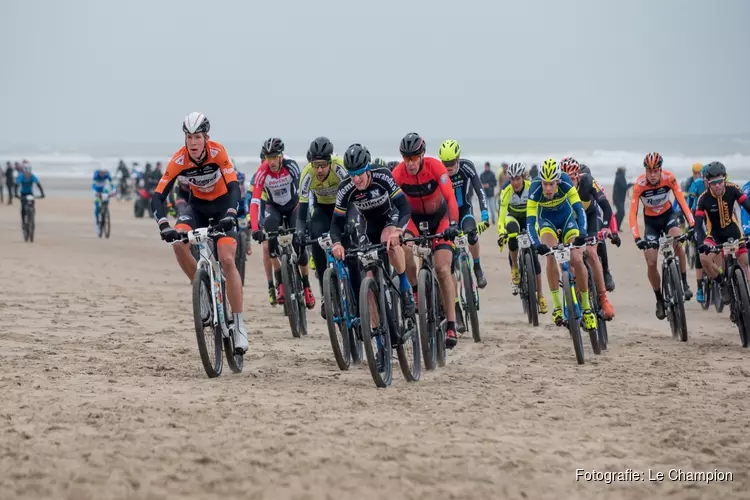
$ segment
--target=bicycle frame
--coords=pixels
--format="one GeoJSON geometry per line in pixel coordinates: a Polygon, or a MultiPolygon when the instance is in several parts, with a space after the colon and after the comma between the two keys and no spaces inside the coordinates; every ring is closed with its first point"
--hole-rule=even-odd
{"type": "MultiPolygon", "coordinates": [[[[356,297],[355,293],[352,287],[351,278],[348,268],[344,262],[338,260],[333,257],[331,251],[333,244],[329,234],[326,234],[318,238],[318,243],[325,252],[327,261],[327,267],[333,268],[339,278],[339,283],[340,295],[342,302],[345,322],[348,329],[351,329],[359,325],[359,316],[350,316],[350,306],[348,296],[356,297]],[[350,296],[347,294],[343,284],[345,279],[348,284],[350,296]]],[[[338,322],[343,319],[339,317],[334,317],[334,321],[338,322]]]]}
{"type": "Polygon", "coordinates": [[[223,336],[227,337],[229,333],[229,328],[225,321],[224,302],[221,290],[216,287],[221,285],[217,281],[217,276],[221,276],[221,281],[224,281],[223,273],[220,262],[215,257],[215,245],[213,235],[210,234],[210,228],[198,228],[187,233],[187,241],[192,245],[198,248],[200,257],[197,263],[197,269],[203,268],[207,271],[211,285],[211,294],[216,300],[212,300],[213,316],[214,320],[213,327],[220,325],[222,328],[223,336]]]}
{"type": "Polygon", "coordinates": [[[463,279],[460,267],[461,263],[468,262],[471,279],[471,287],[473,294],[472,299],[476,305],[476,309],[479,310],[479,292],[474,273],[473,258],[470,258],[468,236],[462,232],[455,238],[455,245],[458,250],[455,260],[460,264],[456,268],[454,274],[457,280],[459,297],[464,306],[468,301],[463,284],[463,279]]]}
{"type": "MultiPolygon", "coordinates": [[[[578,301],[577,294],[576,282],[574,274],[569,270],[569,265],[571,250],[575,248],[583,248],[569,244],[560,244],[551,249],[556,261],[561,268],[561,273],[564,272],[568,274],[571,289],[571,293],[574,303],[572,307],[575,314],[575,319],[580,325],[582,321],[582,310],[578,301]]],[[[566,303],[562,309],[563,313],[564,322],[569,321],[569,315],[568,308],[572,306],[566,303]]],[[[562,281],[560,281],[560,286],[562,289],[562,281]]]]}

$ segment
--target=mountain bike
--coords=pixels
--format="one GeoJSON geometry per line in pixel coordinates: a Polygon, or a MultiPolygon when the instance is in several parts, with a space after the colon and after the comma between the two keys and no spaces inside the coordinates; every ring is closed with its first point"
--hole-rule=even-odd
{"type": "Polygon", "coordinates": [[[224,273],[221,264],[217,259],[216,241],[226,233],[216,231],[210,226],[205,228],[198,228],[186,233],[181,233],[181,239],[177,242],[188,243],[198,248],[200,257],[197,263],[197,269],[193,282],[193,311],[196,336],[201,360],[205,371],[209,378],[218,377],[222,371],[222,344],[230,370],[236,373],[242,372],[244,363],[244,355],[235,353],[233,330],[234,320],[229,302],[225,300],[226,294],[226,286],[224,273]]]}
{"type": "Polygon", "coordinates": [[[244,287],[245,281],[247,254],[247,250],[249,242],[248,237],[248,222],[247,217],[237,217],[237,223],[238,227],[237,234],[237,245],[235,259],[235,264],[240,275],[242,284],[244,287]]]}
{"type": "Polygon", "coordinates": [[[319,245],[326,252],[327,267],[323,274],[323,298],[327,325],[332,348],[338,367],[342,370],[348,370],[351,363],[360,363],[363,358],[363,347],[360,320],[358,314],[358,307],[348,267],[345,262],[333,258],[331,251],[333,244],[329,234],[326,233],[317,239],[319,245]]]}
{"type": "MultiPolygon", "coordinates": [[[[593,269],[588,261],[589,255],[585,250],[583,253],[584,261],[587,271],[588,277],[589,297],[592,310],[597,317],[597,342],[592,341],[592,348],[595,354],[601,354],[601,350],[606,350],[608,346],[608,331],[607,322],[612,319],[605,318],[599,299],[598,291],[594,277],[593,269]]],[[[586,245],[595,247],[602,242],[593,237],[587,240],[586,245]]]]}
{"type": "MultiPolygon", "coordinates": [[[[708,253],[723,253],[724,286],[728,288],[730,299],[729,303],[730,309],[730,319],[737,325],[742,347],[747,348],[750,341],[750,295],[746,275],[742,267],[737,260],[737,253],[740,247],[746,240],[742,238],[737,240],[731,238],[726,242],[710,249],[708,253]]],[[[723,303],[723,295],[718,286],[715,293],[723,303]]]]}
{"type": "Polygon", "coordinates": [[[466,317],[466,323],[470,325],[473,339],[476,343],[481,341],[478,313],[479,307],[479,290],[474,272],[473,259],[469,251],[468,236],[463,231],[455,238],[455,244],[457,251],[455,259],[457,264],[454,274],[458,285],[458,293],[461,305],[461,309],[466,317]]]}
{"type": "MultiPolygon", "coordinates": [[[[283,306],[285,315],[288,317],[293,337],[298,338],[307,334],[307,328],[306,307],[301,274],[297,264],[298,256],[294,239],[295,228],[283,226],[278,231],[265,233],[268,240],[277,239],[278,245],[278,256],[280,263],[281,274],[283,290],[285,298],[283,306]]],[[[299,242],[300,247],[304,246],[304,242],[299,242]]]]}
{"type": "Polygon", "coordinates": [[[22,211],[23,212],[22,219],[22,232],[25,242],[29,242],[33,243],[35,231],[35,198],[33,194],[29,194],[25,195],[21,195],[22,211]]]}
{"type": "Polygon", "coordinates": [[[662,236],[657,240],[651,240],[647,243],[649,248],[657,248],[662,255],[661,281],[662,293],[666,315],[669,322],[673,337],[684,342],[688,341],[688,332],[684,306],[684,297],[679,262],[675,254],[673,246],[674,242],[681,242],[689,237],[687,232],[677,236],[662,236]]]}
{"type": "Polygon", "coordinates": [[[517,256],[517,264],[519,271],[520,285],[512,285],[512,295],[520,295],[523,311],[527,316],[528,322],[534,326],[539,326],[539,317],[538,294],[536,274],[534,264],[535,257],[530,238],[524,229],[519,233],[508,233],[498,240],[498,244],[504,245],[509,238],[516,237],[519,248],[517,256]]]}
{"type": "Polygon", "coordinates": [[[377,387],[388,387],[392,381],[392,348],[396,348],[400,366],[405,379],[410,382],[418,381],[421,377],[420,348],[420,336],[417,331],[416,322],[413,316],[404,317],[402,313],[402,296],[396,280],[391,280],[385,243],[370,244],[365,243],[357,249],[349,252],[356,252],[363,269],[363,276],[372,272],[373,276],[364,277],[360,286],[359,307],[362,338],[370,372],[377,387]]]}

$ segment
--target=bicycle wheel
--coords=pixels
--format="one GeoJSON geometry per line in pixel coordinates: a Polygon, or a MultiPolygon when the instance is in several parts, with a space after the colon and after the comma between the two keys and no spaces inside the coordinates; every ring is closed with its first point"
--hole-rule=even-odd
{"type": "Polygon", "coordinates": [[[237,269],[240,275],[242,285],[244,286],[245,283],[246,253],[248,243],[247,240],[247,235],[244,230],[240,230],[238,237],[237,254],[236,252],[235,260],[237,269]]]}
{"type": "Polygon", "coordinates": [[[105,208],[103,214],[103,232],[106,239],[109,239],[111,233],[111,229],[110,214],[108,208],[105,208]]]}
{"type": "Polygon", "coordinates": [[[568,273],[563,271],[561,274],[561,279],[563,287],[564,297],[564,302],[563,307],[567,309],[567,321],[570,334],[573,341],[575,354],[578,364],[584,364],[584,358],[583,343],[579,324],[574,306],[572,290],[568,273]]]}
{"type": "Polygon", "coordinates": [[[350,333],[347,328],[345,315],[343,312],[338,276],[333,268],[330,267],[325,270],[323,277],[323,296],[327,327],[335,360],[340,370],[348,370],[350,366],[350,333]]]}
{"type": "Polygon", "coordinates": [[[352,364],[358,364],[362,362],[364,358],[361,328],[357,304],[349,278],[345,277],[342,282],[341,286],[345,292],[346,298],[346,306],[349,310],[348,317],[352,326],[349,330],[349,341],[351,360],[352,364]]]}
{"type": "Polygon", "coordinates": [[[748,284],[743,271],[740,267],[736,267],[733,272],[733,280],[736,293],[735,300],[737,301],[735,311],[740,338],[742,347],[747,348],[750,343],[750,295],[748,292],[748,284]]]}
{"type": "Polygon", "coordinates": [[[193,295],[192,299],[193,305],[194,322],[200,357],[205,371],[209,378],[218,377],[222,371],[222,334],[220,329],[214,326],[218,321],[214,318],[213,307],[214,298],[211,292],[210,276],[205,267],[199,267],[193,281],[193,295]]]}
{"type": "Polygon", "coordinates": [[[527,315],[529,323],[535,326],[539,326],[538,312],[536,275],[534,271],[533,258],[530,252],[524,252],[523,259],[522,272],[526,290],[527,315]]]}
{"type": "Polygon", "coordinates": [[[35,210],[33,206],[29,207],[28,216],[29,217],[28,226],[29,242],[33,243],[35,234],[35,210]]]}
{"type": "Polygon", "coordinates": [[[233,373],[240,373],[244,365],[244,355],[235,353],[233,316],[230,303],[227,298],[226,291],[226,281],[222,275],[221,286],[222,291],[221,296],[224,312],[224,320],[228,331],[226,336],[222,335],[223,339],[224,350],[228,365],[233,373]]]}
{"type": "Polygon", "coordinates": [[[297,308],[298,320],[298,325],[299,331],[302,336],[306,336],[308,332],[307,329],[307,307],[305,301],[304,288],[303,290],[301,275],[298,266],[294,265],[294,285],[297,308]]]}
{"type": "Polygon", "coordinates": [[[291,267],[288,254],[281,255],[281,262],[280,266],[282,279],[282,284],[285,297],[284,306],[285,313],[288,318],[293,337],[298,338],[302,335],[299,328],[299,315],[294,285],[293,271],[291,267]]]}
{"type": "Polygon", "coordinates": [[[372,277],[365,277],[361,284],[359,304],[362,336],[369,369],[376,386],[381,388],[389,386],[392,381],[392,351],[390,335],[387,321],[382,321],[384,309],[381,302],[383,298],[376,280],[372,277]],[[377,308],[375,312],[380,320],[380,325],[374,329],[371,324],[371,306],[377,308]]]}
{"type": "Polygon", "coordinates": [[[435,301],[436,306],[434,310],[437,311],[436,345],[437,365],[439,367],[444,367],[446,364],[446,356],[447,352],[446,347],[446,318],[443,306],[442,297],[440,289],[440,284],[435,279],[434,284],[436,293],[434,293],[435,301]]]}
{"type": "Polygon", "coordinates": [[[602,349],[599,343],[599,333],[600,325],[605,323],[599,301],[595,282],[592,269],[588,262],[584,262],[588,273],[588,285],[590,305],[597,317],[597,328],[593,330],[588,331],[593,351],[595,355],[600,355],[602,349]]]}
{"type": "Polygon", "coordinates": [[[672,298],[674,303],[674,312],[676,320],[676,336],[683,342],[687,342],[688,338],[688,334],[684,304],[684,298],[680,275],[677,265],[673,260],[669,265],[670,271],[670,277],[672,281],[672,290],[675,292],[672,298]]]}
{"type": "Polygon", "coordinates": [[[419,381],[421,374],[421,362],[420,339],[413,317],[405,321],[402,311],[401,297],[395,290],[389,287],[384,292],[390,296],[390,300],[386,300],[386,304],[390,302],[390,306],[386,312],[389,324],[389,330],[394,333],[392,340],[398,338],[398,343],[396,348],[397,356],[402,373],[407,382],[414,382],[419,381]]]}
{"type": "Polygon", "coordinates": [[[472,277],[472,272],[467,261],[464,260],[461,264],[462,285],[464,290],[465,303],[463,309],[469,320],[473,339],[476,342],[480,342],[481,338],[478,315],[475,299],[474,289],[472,277]]]}
{"type": "Polygon", "coordinates": [[[704,299],[701,303],[701,309],[706,310],[710,307],[712,298],[711,289],[710,284],[709,286],[709,281],[705,275],[701,278],[700,288],[703,292],[704,299]]]}
{"type": "Polygon", "coordinates": [[[712,279],[711,284],[713,300],[713,304],[716,312],[720,314],[723,312],[725,305],[724,303],[720,286],[715,283],[712,279]]]}
{"type": "Polygon", "coordinates": [[[29,238],[29,220],[28,213],[22,217],[22,235],[23,233],[24,242],[28,242],[29,238]]]}
{"type": "Polygon", "coordinates": [[[686,256],[690,270],[695,268],[696,248],[693,241],[688,241],[685,248],[686,256]]]}
{"type": "Polygon", "coordinates": [[[421,269],[418,274],[418,310],[419,332],[421,339],[422,356],[426,370],[434,370],[437,364],[437,344],[436,339],[437,323],[435,297],[435,281],[431,272],[427,269],[421,269]]]}

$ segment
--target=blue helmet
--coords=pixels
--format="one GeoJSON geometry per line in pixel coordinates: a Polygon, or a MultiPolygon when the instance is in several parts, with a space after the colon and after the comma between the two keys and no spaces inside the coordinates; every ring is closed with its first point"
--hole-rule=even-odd
{"type": "Polygon", "coordinates": [[[243,184],[245,181],[246,177],[244,173],[239,171],[237,171],[236,176],[237,174],[237,179],[240,184],[243,184]]]}

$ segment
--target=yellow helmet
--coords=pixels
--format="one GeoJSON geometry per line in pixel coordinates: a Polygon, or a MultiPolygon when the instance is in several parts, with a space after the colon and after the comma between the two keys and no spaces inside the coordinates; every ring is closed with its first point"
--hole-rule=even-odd
{"type": "Polygon", "coordinates": [[[554,159],[550,158],[550,159],[545,160],[539,172],[539,176],[542,181],[550,182],[557,181],[561,178],[561,170],[558,164],[554,159]]]}
{"type": "Polygon", "coordinates": [[[692,165],[692,173],[694,174],[698,173],[701,173],[703,166],[701,163],[697,162],[692,165]]]}
{"type": "Polygon", "coordinates": [[[451,162],[456,160],[460,155],[460,147],[458,142],[452,139],[448,139],[441,144],[438,154],[441,161],[444,162],[451,162]]]}

